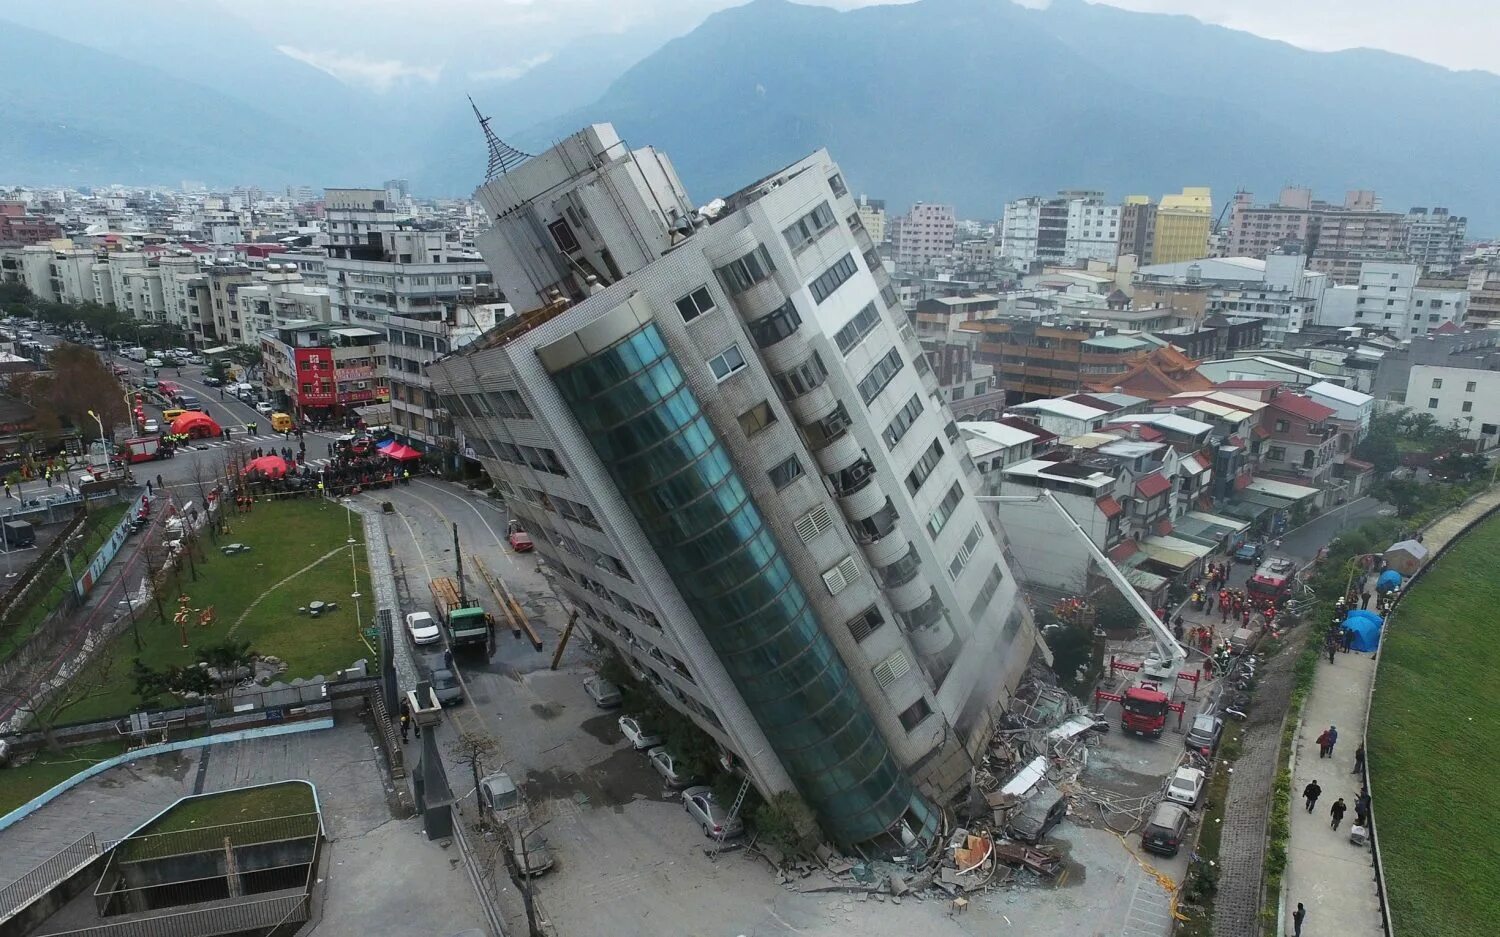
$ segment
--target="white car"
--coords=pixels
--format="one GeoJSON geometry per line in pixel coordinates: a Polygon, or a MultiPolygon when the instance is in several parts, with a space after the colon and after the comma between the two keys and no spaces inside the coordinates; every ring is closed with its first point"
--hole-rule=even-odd
{"type": "Polygon", "coordinates": [[[147,419],[144,423],[143,428],[143,432],[147,434],[156,434],[160,432],[160,426],[159,421],[152,419],[147,419]]]}
{"type": "Polygon", "coordinates": [[[406,615],[406,626],[414,645],[425,645],[437,643],[441,640],[441,632],[437,623],[428,612],[416,612],[406,615]]]}
{"type": "Polygon", "coordinates": [[[274,412],[274,407],[269,401],[261,401],[255,404],[256,411],[262,414],[269,415],[274,412]]]}
{"type": "Polygon", "coordinates": [[[199,355],[194,354],[186,356],[185,360],[189,364],[195,366],[200,366],[204,364],[204,359],[199,355]]]}
{"type": "Polygon", "coordinates": [[[635,750],[642,751],[661,745],[663,741],[661,737],[647,730],[638,718],[630,715],[624,715],[618,718],[618,725],[626,740],[630,742],[635,750]]]}
{"type": "Polygon", "coordinates": [[[1170,779],[1164,795],[1166,799],[1190,808],[1196,806],[1201,796],[1206,780],[1205,771],[1191,767],[1180,767],[1170,779]]]}
{"type": "Polygon", "coordinates": [[[160,368],[164,366],[164,363],[162,359],[158,357],[150,357],[143,362],[146,367],[156,368],[160,368]]]}

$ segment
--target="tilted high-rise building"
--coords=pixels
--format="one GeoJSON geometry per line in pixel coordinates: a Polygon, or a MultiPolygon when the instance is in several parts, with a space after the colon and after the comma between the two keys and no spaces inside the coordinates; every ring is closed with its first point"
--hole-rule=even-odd
{"type": "Polygon", "coordinates": [[[839,843],[898,843],[936,832],[938,806],[963,788],[997,717],[1041,643],[1004,556],[1003,540],[974,499],[979,479],[840,174],[823,150],[695,212],[666,157],[648,148],[630,151],[609,125],[593,125],[535,157],[499,170],[477,193],[494,226],[477,240],[499,287],[521,313],[429,368],[435,388],[558,577],[557,584],[593,634],[610,644],[671,703],[737,756],[763,794],[795,789],[839,843]]]}

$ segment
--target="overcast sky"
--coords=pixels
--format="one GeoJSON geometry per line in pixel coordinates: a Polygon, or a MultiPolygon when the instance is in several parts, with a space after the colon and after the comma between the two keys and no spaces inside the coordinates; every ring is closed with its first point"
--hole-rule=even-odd
{"type": "MultiPolygon", "coordinates": [[[[264,0],[248,9],[236,3],[231,8],[284,51],[354,83],[380,87],[396,83],[437,83],[490,74],[506,76],[546,59],[564,38],[585,33],[630,33],[662,40],[687,32],[709,14],[742,0],[419,0],[316,0],[264,0]]],[[[1203,20],[1322,51],[1365,46],[1397,52],[1456,69],[1486,69],[1500,74],[1500,0],[1104,0],[1112,5],[1139,11],[1189,14],[1203,20]]],[[[842,8],[900,0],[800,0],[842,8]]],[[[1029,6],[1045,5],[1046,0],[1023,0],[1029,6]]]]}

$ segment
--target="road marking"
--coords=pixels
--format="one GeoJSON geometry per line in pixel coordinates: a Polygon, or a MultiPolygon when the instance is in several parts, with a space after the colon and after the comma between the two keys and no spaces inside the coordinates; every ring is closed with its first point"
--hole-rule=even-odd
{"type": "Polygon", "coordinates": [[[451,491],[417,478],[417,483],[457,498],[478,516],[482,523],[490,533],[500,553],[506,560],[508,564],[514,568],[515,564],[507,549],[507,544],[495,532],[483,515],[473,503],[451,491]]]}

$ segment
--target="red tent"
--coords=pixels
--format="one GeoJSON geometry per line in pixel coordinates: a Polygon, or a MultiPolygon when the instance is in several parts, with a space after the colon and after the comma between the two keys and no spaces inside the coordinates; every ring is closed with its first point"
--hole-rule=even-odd
{"type": "Polygon", "coordinates": [[[421,458],[422,453],[414,448],[398,443],[397,443],[380,451],[387,457],[400,461],[409,461],[421,458]]]}
{"type": "Polygon", "coordinates": [[[289,464],[281,456],[268,455],[250,461],[245,467],[244,474],[260,474],[273,478],[283,477],[289,470],[289,464]]]}
{"type": "Polygon", "coordinates": [[[174,419],[171,425],[171,432],[175,434],[186,434],[195,438],[218,437],[222,435],[222,431],[218,423],[204,413],[197,411],[190,411],[174,419]]]}

